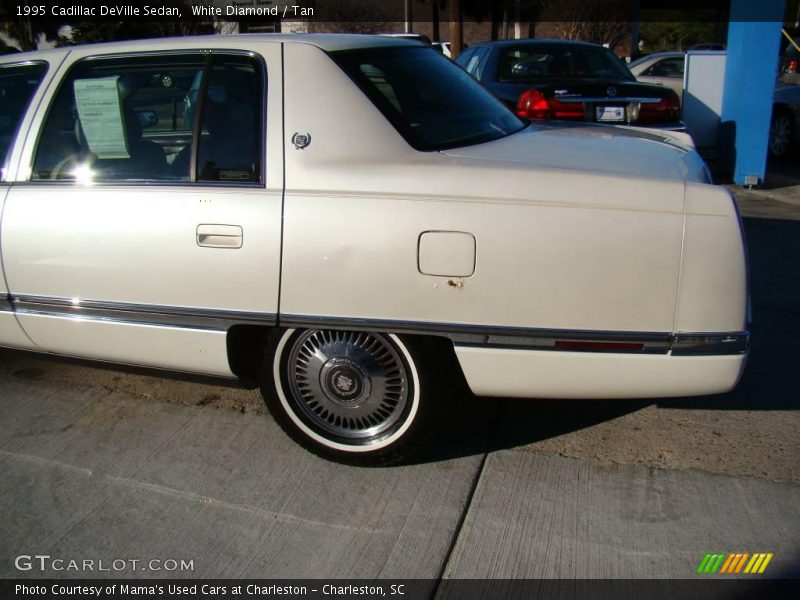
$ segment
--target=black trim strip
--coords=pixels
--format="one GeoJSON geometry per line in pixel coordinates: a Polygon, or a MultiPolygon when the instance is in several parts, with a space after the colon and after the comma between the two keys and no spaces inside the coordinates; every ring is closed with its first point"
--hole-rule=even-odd
{"type": "Polygon", "coordinates": [[[359,318],[286,315],[279,318],[276,314],[83,300],[41,296],[19,296],[0,300],[0,310],[11,310],[18,313],[165,326],[224,331],[236,324],[313,328],[330,328],[435,335],[449,338],[457,347],[464,347],[625,354],[652,354],[681,356],[742,355],[749,351],[749,332],[682,333],[674,335],[660,332],[642,332],[546,329],[359,318]]]}
{"type": "Polygon", "coordinates": [[[293,326],[307,324],[318,327],[321,323],[334,325],[385,330],[392,329],[407,331],[411,330],[423,332],[442,331],[455,334],[474,335],[540,336],[545,337],[552,334],[560,339],[603,339],[619,341],[641,341],[654,342],[667,341],[671,334],[658,332],[640,332],[581,330],[547,329],[451,323],[417,322],[413,321],[372,319],[366,318],[331,317],[291,315],[280,316],[280,325],[293,326]]]}
{"type": "Polygon", "coordinates": [[[272,313],[262,313],[167,306],[150,305],[82,300],[37,296],[16,296],[11,299],[12,308],[18,313],[93,319],[120,322],[224,331],[233,325],[240,324],[275,326],[277,322],[277,316],[272,313]]]}
{"type": "Polygon", "coordinates": [[[669,333],[568,330],[559,330],[445,323],[432,323],[391,320],[380,320],[332,317],[314,317],[294,315],[281,315],[279,321],[280,326],[293,327],[330,327],[363,330],[375,330],[399,333],[433,334],[449,338],[458,346],[556,350],[561,351],[572,351],[555,347],[557,341],[574,341],[642,344],[641,349],[631,350],[609,349],[591,351],[622,353],[667,354],[671,338],[669,333]]]}
{"type": "Polygon", "coordinates": [[[209,53],[205,58],[205,62],[203,67],[201,83],[195,103],[194,110],[192,128],[192,146],[190,152],[190,164],[189,181],[193,182],[197,182],[197,161],[202,130],[202,113],[204,109],[211,71],[212,56],[209,53]]]}
{"type": "Polygon", "coordinates": [[[12,303],[10,297],[6,296],[4,297],[0,297],[0,312],[13,312],[14,308],[12,303]]]}
{"type": "Polygon", "coordinates": [[[456,346],[507,349],[533,350],[537,349],[562,352],[584,352],[626,354],[671,354],[677,356],[708,355],[740,355],[748,353],[750,333],[746,331],[714,333],[683,333],[676,335],[660,332],[642,332],[546,329],[388,320],[291,315],[280,315],[279,325],[285,327],[323,327],[437,335],[450,338],[456,346]],[[559,341],[608,343],[610,347],[604,348],[556,347],[559,341]],[[613,348],[614,344],[641,344],[641,349],[613,348]]]}

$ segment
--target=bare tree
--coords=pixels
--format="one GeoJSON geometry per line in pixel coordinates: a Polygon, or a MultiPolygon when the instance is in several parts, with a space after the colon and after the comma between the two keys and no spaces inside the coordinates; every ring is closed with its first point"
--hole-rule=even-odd
{"type": "Polygon", "coordinates": [[[16,41],[21,50],[25,51],[29,51],[38,49],[38,43],[42,37],[50,41],[54,40],[58,38],[58,30],[64,23],[56,19],[46,18],[36,19],[28,17],[17,17],[17,18],[5,20],[0,20],[0,30],[10,39],[16,41]]]}
{"type": "Polygon", "coordinates": [[[557,36],[563,39],[580,40],[601,44],[606,44],[612,49],[620,45],[630,32],[631,6],[630,0],[542,0],[541,20],[552,21],[557,36]]]}

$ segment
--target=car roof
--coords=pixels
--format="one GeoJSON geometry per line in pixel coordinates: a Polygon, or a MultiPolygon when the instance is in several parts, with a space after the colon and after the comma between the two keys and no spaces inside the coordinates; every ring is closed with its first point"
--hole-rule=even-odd
{"type": "Polygon", "coordinates": [[[19,62],[63,54],[71,50],[91,48],[96,49],[98,53],[113,52],[132,52],[165,50],[179,47],[189,49],[200,48],[215,49],[229,49],[236,46],[240,42],[299,43],[313,45],[327,52],[380,47],[419,47],[419,41],[405,38],[377,35],[351,34],[302,33],[282,34],[259,33],[255,34],[208,35],[135,40],[71,46],[5,55],[0,58],[0,62],[19,62]]]}
{"type": "Polygon", "coordinates": [[[687,53],[684,51],[679,51],[664,51],[648,54],[642,58],[657,58],[673,56],[681,56],[687,53]]]}
{"type": "Polygon", "coordinates": [[[485,41],[475,45],[509,46],[510,45],[534,45],[545,44],[550,45],[554,44],[563,45],[577,45],[593,47],[604,47],[597,44],[583,41],[545,38],[530,38],[526,39],[513,39],[489,41],[485,41]]]}

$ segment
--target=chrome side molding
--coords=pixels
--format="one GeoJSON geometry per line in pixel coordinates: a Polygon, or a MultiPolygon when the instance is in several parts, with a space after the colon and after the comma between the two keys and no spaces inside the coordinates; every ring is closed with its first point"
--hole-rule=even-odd
{"type": "Polygon", "coordinates": [[[329,328],[397,333],[436,335],[449,338],[455,346],[550,351],[640,354],[670,354],[674,356],[739,355],[748,353],[750,336],[749,331],[729,332],[672,334],[663,332],[594,331],[580,330],[524,328],[496,326],[299,315],[281,315],[264,313],[111,302],[41,296],[14,296],[0,300],[0,311],[126,323],[225,331],[233,325],[242,324],[304,328],[329,328]]]}
{"type": "Polygon", "coordinates": [[[235,324],[247,324],[273,326],[277,325],[277,315],[270,313],[262,313],[195,308],[191,307],[167,306],[110,302],[42,296],[20,296],[10,298],[10,305],[15,312],[21,314],[34,314],[106,321],[224,331],[235,324]]]}
{"type": "Polygon", "coordinates": [[[386,332],[437,335],[451,339],[456,346],[532,350],[640,354],[671,354],[676,356],[746,354],[749,347],[749,332],[685,334],[675,335],[663,332],[589,331],[585,330],[545,329],[458,324],[293,315],[280,315],[279,325],[289,327],[324,327],[360,330],[377,330],[386,332]]]}

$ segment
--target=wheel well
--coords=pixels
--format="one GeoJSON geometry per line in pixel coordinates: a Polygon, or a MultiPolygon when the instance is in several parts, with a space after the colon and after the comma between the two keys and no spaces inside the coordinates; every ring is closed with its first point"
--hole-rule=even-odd
{"type": "Polygon", "coordinates": [[[229,364],[232,372],[248,387],[253,388],[257,387],[257,374],[261,362],[265,339],[275,328],[255,325],[234,325],[228,330],[226,341],[229,364]]]}
{"type": "MultiPolygon", "coordinates": [[[[258,386],[258,371],[261,365],[267,336],[279,328],[273,327],[241,324],[232,326],[228,331],[226,341],[229,364],[232,372],[248,387],[254,388],[258,386]]],[[[456,356],[453,342],[445,336],[429,336],[406,334],[401,334],[402,337],[425,348],[427,357],[440,360],[447,376],[451,378],[452,384],[468,390],[465,377],[456,356]]]]}
{"type": "Polygon", "coordinates": [[[404,340],[409,341],[414,345],[419,345],[425,349],[425,358],[438,361],[437,370],[444,372],[444,376],[448,378],[448,382],[454,387],[454,391],[459,394],[465,392],[470,393],[465,376],[456,355],[454,345],[451,339],[445,336],[429,335],[400,335],[404,340]]]}

